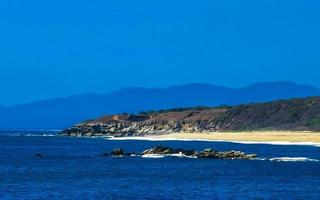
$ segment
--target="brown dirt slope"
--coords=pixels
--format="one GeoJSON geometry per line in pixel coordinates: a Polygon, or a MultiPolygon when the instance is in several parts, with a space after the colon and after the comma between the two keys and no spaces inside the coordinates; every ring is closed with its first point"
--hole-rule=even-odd
{"type": "Polygon", "coordinates": [[[201,107],[195,108],[187,108],[147,112],[137,115],[132,115],[126,114],[105,116],[97,119],[88,121],[78,124],[73,127],[62,132],[65,135],[112,135],[120,136],[154,134],[156,135],[177,132],[204,132],[227,131],[269,130],[291,130],[320,131],[320,97],[310,97],[308,98],[282,100],[265,103],[261,103],[242,105],[232,107],[228,106],[213,108],[205,108],[201,107]]]}

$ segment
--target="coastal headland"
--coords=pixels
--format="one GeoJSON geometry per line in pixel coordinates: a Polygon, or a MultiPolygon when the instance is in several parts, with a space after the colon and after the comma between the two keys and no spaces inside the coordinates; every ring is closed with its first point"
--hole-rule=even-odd
{"type": "Polygon", "coordinates": [[[320,143],[320,97],[310,97],[297,99],[281,100],[264,103],[257,103],[234,106],[222,106],[211,108],[206,107],[178,108],[166,110],[143,112],[136,114],[120,114],[103,116],[99,118],[82,122],[61,132],[62,136],[91,137],[111,137],[115,138],[122,137],[140,137],[158,139],[169,139],[171,138],[185,140],[191,139],[223,141],[273,142],[320,143]]]}

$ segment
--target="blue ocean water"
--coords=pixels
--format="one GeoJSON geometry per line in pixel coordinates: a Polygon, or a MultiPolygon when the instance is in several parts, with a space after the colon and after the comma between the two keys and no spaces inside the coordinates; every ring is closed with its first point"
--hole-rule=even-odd
{"type": "Polygon", "coordinates": [[[320,199],[320,161],[320,148],[311,146],[293,146],[241,144],[221,142],[145,141],[113,141],[102,139],[74,138],[51,136],[22,136],[18,134],[14,136],[0,136],[0,199],[141,199],[275,199],[320,199]],[[250,153],[257,153],[261,160],[217,160],[167,157],[158,159],[135,157],[100,157],[101,153],[110,151],[115,148],[123,148],[127,151],[141,151],[159,144],[171,147],[199,150],[210,147],[219,150],[238,150],[250,153]],[[268,159],[277,157],[302,157],[314,159],[294,162],[274,161],[268,159]],[[44,157],[34,157],[38,153],[42,153],[44,157]]]}

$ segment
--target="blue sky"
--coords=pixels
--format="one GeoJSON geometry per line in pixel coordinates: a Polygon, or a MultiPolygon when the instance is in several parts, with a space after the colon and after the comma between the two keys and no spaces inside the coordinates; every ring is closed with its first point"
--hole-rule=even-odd
{"type": "Polygon", "coordinates": [[[162,0],[157,1],[143,0],[104,1],[60,0],[51,1],[35,0],[28,1],[10,0],[1,0],[0,5],[0,105],[10,105],[59,96],[63,96],[85,92],[108,92],[122,87],[131,86],[158,87],[195,82],[203,82],[234,87],[239,87],[262,81],[286,80],[304,84],[310,84],[320,87],[320,36],[320,4],[318,0],[300,1],[289,0],[233,1],[188,1],[162,0]]]}

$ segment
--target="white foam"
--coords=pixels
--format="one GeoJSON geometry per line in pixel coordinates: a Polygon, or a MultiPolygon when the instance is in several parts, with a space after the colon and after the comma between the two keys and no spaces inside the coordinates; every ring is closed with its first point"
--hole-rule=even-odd
{"type": "Polygon", "coordinates": [[[264,158],[256,157],[257,158],[253,158],[249,160],[256,160],[261,161],[270,160],[268,158],[264,158]]]}
{"type": "Polygon", "coordinates": [[[297,142],[281,141],[275,141],[271,142],[263,141],[229,141],[231,142],[245,144],[261,144],[278,145],[296,145],[311,146],[320,147],[320,143],[308,142],[297,142]]]}
{"type": "Polygon", "coordinates": [[[143,155],[140,157],[145,158],[164,158],[164,156],[159,154],[145,154],[147,155],[143,155]]]}
{"type": "Polygon", "coordinates": [[[313,159],[305,157],[278,157],[269,159],[270,161],[285,162],[317,162],[320,160],[314,159],[313,159]]]}
{"type": "Polygon", "coordinates": [[[111,137],[106,139],[111,140],[135,140],[154,141],[195,141],[214,142],[228,142],[232,143],[249,144],[259,144],[278,145],[296,145],[311,146],[320,147],[320,143],[310,142],[299,142],[279,141],[272,141],[274,142],[268,141],[243,141],[231,140],[233,141],[225,140],[203,139],[180,138],[168,137],[164,138],[148,137],[138,137],[132,136],[134,137],[111,137]]]}
{"type": "MultiPolygon", "coordinates": [[[[319,162],[320,160],[304,157],[276,157],[274,158],[269,158],[271,159],[263,158],[256,158],[253,160],[259,160],[263,161],[267,160],[277,162],[319,162]]],[[[187,156],[181,153],[177,154],[165,154],[167,155],[161,154],[149,154],[143,155],[140,157],[145,158],[153,158],[157,159],[167,157],[172,157],[189,158],[198,158],[195,156],[187,156]]]]}
{"type": "Polygon", "coordinates": [[[140,157],[145,158],[157,158],[172,157],[187,158],[198,158],[195,156],[188,156],[186,155],[181,152],[177,154],[149,154],[143,155],[140,157]]]}
{"type": "Polygon", "coordinates": [[[166,156],[176,157],[185,158],[198,158],[195,156],[188,156],[184,154],[181,152],[177,153],[179,154],[166,154],[166,156]]]}
{"type": "Polygon", "coordinates": [[[147,137],[143,137],[134,136],[130,137],[110,137],[105,139],[112,140],[137,140],[152,141],[169,141],[178,140],[180,139],[172,138],[161,138],[147,137]]]}
{"type": "Polygon", "coordinates": [[[22,134],[21,136],[34,137],[42,137],[40,136],[47,137],[53,137],[58,135],[54,134],[49,134],[45,133],[43,134],[24,134],[26,135],[22,134]]]}

